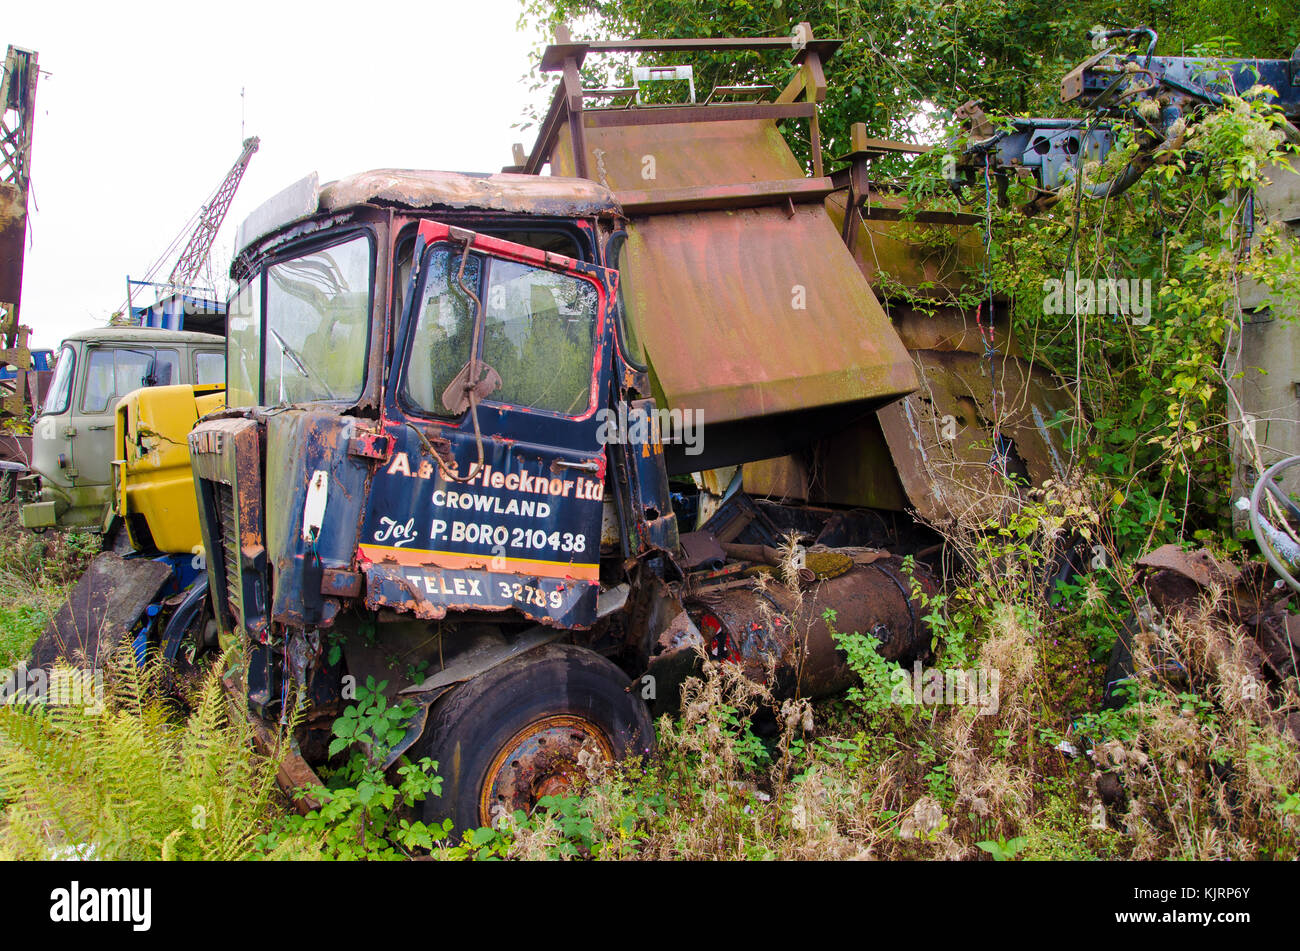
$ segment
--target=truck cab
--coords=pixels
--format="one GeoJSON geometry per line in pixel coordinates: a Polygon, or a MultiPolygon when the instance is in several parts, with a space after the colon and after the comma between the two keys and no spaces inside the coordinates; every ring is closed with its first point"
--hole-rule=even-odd
{"type": "Polygon", "coordinates": [[[52,380],[33,427],[29,482],[38,499],[21,507],[22,525],[34,529],[57,527],[101,531],[111,515],[112,461],[116,456],[114,444],[115,409],[120,399],[140,387],[224,383],[225,342],[219,336],[196,332],[116,327],[79,332],[66,338],[59,348],[52,380]]]}
{"type": "MultiPolygon", "coordinates": [[[[653,741],[648,715],[622,670],[593,650],[560,643],[599,626],[602,566],[651,549],[675,550],[676,531],[665,479],[643,486],[626,446],[607,445],[601,430],[613,401],[649,387],[620,353],[617,273],[603,265],[607,244],[620,229],[620,210],[599,184],[517,176],[383,170],[320,186],[310,178],[267,204],[241,230],[232,275],[239,285],[229,304],[227,409],[202,419],[188,437],[214,611],[224,641],[245,644],[249,712],[271,722],[284,714],[289,690],[310,701],[302,743],[305,756],[318,755],[344,700],[340,686],[348,676],[385,682],[394,699],[414,700],[420,712],[410,733],[444,759],[458,742],[492,756],[505,744],[545,774],[547,787],[563,788],[584,742],[612,756],[653,741]],[[516,722],[518,715],[471,719],[527,735],[468,743],[462,718],[425,728],[436,699],[454,687],[490,675],[519,684],[537,677],[537,663],[564,671],[527,695],[550,711],[538,723],[516,722]],[[601,699],[601,710],[583,720],[583,699],[561,695],[583,678],[601,699]],[[601,533],[607,519],[629,519],[626,530],[601,533]],[[617,509],[606,491],[611,481],[621,486],[617,509]],[[531,651],[525,668],[508,661],[531,651]]],[[[453,785],[468,798],[442,803],[459,821],[476,825],[494,811],[476,800],[490,771],[502,803],[529,807],[536,784],[512,786],[467,751],[461,765],[479,779],[453,785]]],[[[511,688],[492,696],[526,701],[511,688]]]]}

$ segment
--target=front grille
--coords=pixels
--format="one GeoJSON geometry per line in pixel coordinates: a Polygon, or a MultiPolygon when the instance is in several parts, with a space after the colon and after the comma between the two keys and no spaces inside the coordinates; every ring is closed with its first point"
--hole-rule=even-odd
{"type": "Polygon", "coordinates": [[[232,486],[221,482],[213,482],[216,510],[217,530],[214,534],[221,546],[221,559],[224,572],[229,609],[236,616],[242,607],[242,589],[239,572],[240,558],[239,534],[236,503],[232,486]]]}

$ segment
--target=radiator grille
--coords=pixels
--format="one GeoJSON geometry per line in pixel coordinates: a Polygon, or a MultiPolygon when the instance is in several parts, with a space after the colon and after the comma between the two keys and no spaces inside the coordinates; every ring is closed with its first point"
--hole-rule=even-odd
{"type": "Polygon", "coordinates": [[[239,571],[241,554],[240,549],[237,510],[232,486],[217,481],[213,485],[216,505],[217,533],[222,550],[221,554],[229,606],[232,613],[238,614],[242,607],[242,590],[239,571]]]}

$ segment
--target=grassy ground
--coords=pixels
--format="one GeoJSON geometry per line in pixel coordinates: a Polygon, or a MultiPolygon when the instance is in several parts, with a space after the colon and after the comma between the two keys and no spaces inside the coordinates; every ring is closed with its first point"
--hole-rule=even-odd
{"type": "MultiPolygon", "coordinates": [[[[1293,859],[1300,856],[1300,745],[1278,725],[1278,714],[1295,708],[1286,685],[1254,685],[1244,673],[1243,634],[1216,616],[1212,597],[1191,613],[1140,630],[1135,647],[1136,675],[1122,709],[1100,708],[1104,661],[1121,622],[1140,608],[1122,563],[1045,602],[1036,578],[1055,540],[1046,508],[1015,532],[953,536],[967,569],[928,608],[940,668],[997,672],[996,682],[977,706],[916,699],[858,632],[844,632],[840,642],[861,678],[861,686],[832,701],[778,700],[727,665],[707,664],[702,678],[688,684],[680,717],[659,721],[657,756],[608,770],[593,759],[584,796],[549,800],[534,815],[456,837],[413,821],[405,805],[439,786],[430,764],[414,764],[398,778],[370,767],[365,742],[329,781],[328,802],[304,819],[274,790],[275,759],[251,756],[246,724],[231,721],[211,670],[180,696],[162,672],[125,663],[109,667],[105,710],[40,712],[0,707],[0,856],[40,857],[74,851],[125,858],[498,858],[691,859],[916,858],[943,859],[1293,859]],[[105,807],[128,800],[129,812],[105,807]]],[[[95,546],[82,538],[7,534],[0,549],[2,649],[11,661],[22,654],[95,546]]],[[[360,711],[375,736],[383,735],[396,711],[373,706],[360,711]]]]}
{"type": "Polygon", "coordinates": [[[16,506],[8,502],[0,506],[0,668],[7,668],[21,660],[66,596],[67,590],[80,576],[99,549],[98,536],[48,531],[40,535],[21,529],[16,506]]]}

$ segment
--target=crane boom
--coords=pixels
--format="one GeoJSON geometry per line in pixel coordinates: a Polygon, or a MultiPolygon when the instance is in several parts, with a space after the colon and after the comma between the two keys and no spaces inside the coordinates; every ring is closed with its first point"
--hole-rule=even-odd
{"type": "Polygon", "coordinates": [[[167,282],[173,286],[187,287],[193,284],[210,253],[214,241],[253,154],[259,147],[260,139],[254,136],[244,140],[242,152],[219,186],[204,206],[199,219],[167,282]]]}

